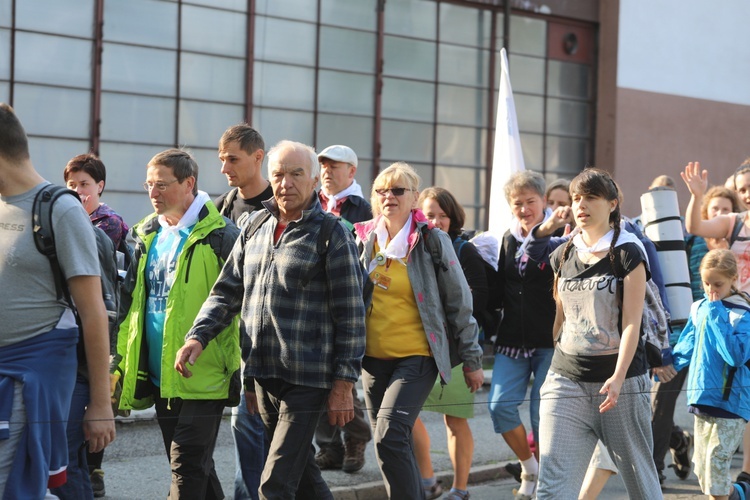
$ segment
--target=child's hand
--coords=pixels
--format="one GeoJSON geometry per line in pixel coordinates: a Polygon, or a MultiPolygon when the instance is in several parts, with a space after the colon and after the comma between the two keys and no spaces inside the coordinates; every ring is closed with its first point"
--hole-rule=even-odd
{"type": "Polygon", "coordinates": [[[709,301],[712,302],[718,301],[721,299],[717,291],[710,291],[708,295],[709,301]]]}

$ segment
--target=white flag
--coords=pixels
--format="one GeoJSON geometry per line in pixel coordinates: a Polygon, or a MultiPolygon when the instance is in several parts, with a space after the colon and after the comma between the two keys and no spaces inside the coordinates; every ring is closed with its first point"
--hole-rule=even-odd
{"type": "Polygon", "coordinates": [[[494,143],[489,212],[489,230],[500,238],[510,226],[512,215],[504,193],[504,186],[512,174],[525,170],[511,83],[508,71],[508,62],[505,48],[501,48],[501,72],[494,143]]]}

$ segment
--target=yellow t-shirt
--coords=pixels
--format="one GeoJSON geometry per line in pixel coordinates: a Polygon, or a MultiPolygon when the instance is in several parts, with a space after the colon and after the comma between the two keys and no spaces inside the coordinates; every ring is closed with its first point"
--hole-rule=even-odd
{"type": "MultiPolygon", "coordinates": [[[[405,264],[401,261],[388,259],[386,263],[378,266],[370,274],[370,279],[375,283],[371,308],[367,311],[366,324],[366,355],[377,358],[401,358],[414,355],[431,356],[429,347],[405,264]]],[[[375,243],[374,254],[380,250],[376,242],[375,243]]]]}

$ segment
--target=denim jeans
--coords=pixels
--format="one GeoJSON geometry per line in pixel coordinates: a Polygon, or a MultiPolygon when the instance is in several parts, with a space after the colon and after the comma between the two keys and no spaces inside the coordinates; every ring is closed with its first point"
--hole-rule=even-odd
{"type": "Polygon", "coordinates": [[[262,473],[268,453],[269,446],[263,423],[259,413],[252,415],[247,411],[245,392],[242,391],[240,402],[237,407],[232,408],[231,429],[235,445],[235,454],[236,472],[234,486],[234,500],[258,500],[258,490],[262,473]]]}
{"type": "Polygon", "coordinates": [[[67,469],[67,480],[65,484],[59,487],[50,489],[51,493],[63,500],[93,500],[93,493],[89,476],[86,455],[86,444],[83,431],[83,419],[86,408],[90,401],[89,381],[79,374],[76,379],[71,402],[66,432],[67,436],[69,461],[67,469]]]}
{"type": "Polygon", "coordinates": [[[532,427],[536,443],[539,438],[539,392],[549,369],[554,351],[552,348],[537,348],[529,358],[522,357],[515,359],[502,354],[495,354],[492,379],[488,405],[495,432],[501,434],[511,431],[522,424],[518,409],[519,405],[525,400],[529,382],[533,373],[534,379],[529,396],[530,400],[530,415],[532,427]]]}

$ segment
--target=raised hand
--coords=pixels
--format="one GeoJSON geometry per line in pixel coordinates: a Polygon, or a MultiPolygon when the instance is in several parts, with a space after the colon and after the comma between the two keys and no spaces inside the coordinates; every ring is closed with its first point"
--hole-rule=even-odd
{"type": "Polygon", "coordinates": [[[701,198],[706,191],[708,186],[708,174],[707,170],[700,170],[700,162],[689,162],[682,173],[680,171],[680,175],[693,196],[701,198]]]}

